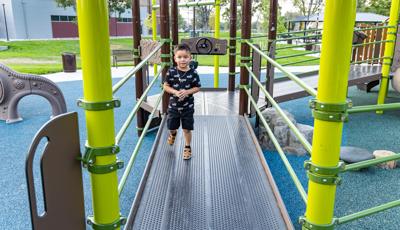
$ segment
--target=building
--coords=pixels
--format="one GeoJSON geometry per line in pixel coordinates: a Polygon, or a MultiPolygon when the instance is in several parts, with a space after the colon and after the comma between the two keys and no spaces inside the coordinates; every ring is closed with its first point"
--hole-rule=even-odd
{"type": "MultiPolygon", "coordinates": [[[[73,38],[78,37],[78,30],[76,20],[76,11],[71,7],[66,8],[58,7],[54,0],[0,0],[0,39],[14,39],[40,39],[63,38],[73,38]]],[[[113,13],[110,15],[109,26],[111,36],[132,36],[132,19],[131,10],[127,10],[119,17],[113,13]]],[[[148,0],[140,0],[140,13],[142,25],[144,19],[147,17],[149,10],[148,0]]],[[[142,34],[146,35],[149,31],[143,25],[142,28],[142,34]]]]}
{"type": "MultiPolygon", "coordinates": [[[[315,27],[322,28],[323,24],[324,14],[322,10],[319,14],[311,15],[309,17],[305,16],[299,16],[294,19],[289,21],[288,30],[293,31],[304,30],[306,25],[308,29],[313,28],[317,28],[315,27]]],[[[386,16],[373,13],[357,12],[356,15],[356,24],[378,24],[383,23],[390,18],[386,16]]]]}

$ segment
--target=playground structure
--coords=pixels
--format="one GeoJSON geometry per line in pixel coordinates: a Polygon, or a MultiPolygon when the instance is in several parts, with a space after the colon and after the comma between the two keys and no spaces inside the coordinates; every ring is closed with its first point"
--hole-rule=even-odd
{"type": "MultiPolygon", "coordinates": [[[[199,155],[186,164],[173,156],[181,150],[181,143],[172,149],[165,146],[166,129],[164,120],[160,127],[152,152],[128,219],[126,229],[151,227],[158,228],[218,228],[239,226],[246,229],[272,229],[293,228],[259,147],[247,119],[249,101],[267,130],[288,170],[307,208],[304,216],[300,218],[303,229],[333,229],[335,225],[341,224],[400,205],[399,200],[335,219],[333,213],[336,187],[340,181],[339,173],[370,166],[400,158],[399,154],[363,162],[345,165],[339,161],[339,152],[342,135],[343,123],[351,113],[400,109],[400,103],[384,104],[392,61],[398,21],[399,1],[392,1],[387,37],[388,42],[385,47],[378,105],[364,106],[353,106],[346,100],[351,54],[356,0],[327,0],[322,41],[321,63],[319,72],[318,91],[282,66],[251,42],[251,0],[244,0],[241,43],[240,86],[238,116],[232,116],[233,111],[224,111],[224,116],[210,116],[210,112],[197,117],[200,125],[196,127],[194,145],[199,155]],[[279,69],[311,96],[316,97],[310,104],[314,118],[314,137],[312,145],[306,141],[290,121],[274,99],[250,68],[250,50],[267,60],[270,66],[279,69]],[[309,179],[307,193],[288,162],[285,155],[261,114],[256,102],[249,90],[249,76],[271,104],[281,115],[312,157],[305,165],[309,179]]],[[[140,107],[150,89],[171,64],[171,45],[178,43],[176,26],[172,26],[173,39],[169,39],[169,5],[167,0],[160,0],[161,43],[142,61],[139,55],[140,33],[139,1],[133,1],[134,44],[135,66],[130,73],[115,85],[111,85],[108,35],[106,1],[93,1],[79,0],[77,6],[83,68],[84,96],[78,103],[86,112],[88,139],[82,162],[91,174],[94,215],[86,220],[95,229],[118,229],[127,221],[119,212],[118,196],[122,192],[135,157],[160,103],[164,113],[169,97],[162,91],[149,115],[140,107]],[[121,104],[112,96],[135,73],[137,103],[120,131],[114,135],[113,109],[121,104]],[[135,115],[138,120],[137,124],[140,137],[119,184],[117,180],[116,170],[122,168],[123,164],[117,160],[118,144],[135,115]],[[161,49],[161,66],[146,89],[143,88],[143,73],[141,69],[156,52],[161,49]],[[91,33],[94,22],[100,25],[96,34],[91,33]]],[[[71,216],[61,215],[47,223],[50,228],[60,227],[51,223],[65,223],[71,216]]],[[[229,46],[230,54],[234,54],[236,37],[231,35],[229,46]]],[[[177,17],[178,1],[172,1],[173,19],[177,17]]],[[[49,122],[45,129],[62,130],[56,123],[49,122]]],[[[278,1],[271,1],[271,11],[276,10],[278,1]]],[[[209,105],[203,100],[204,111],[210,111],[209,105]]],[[[232,9],[236,8],[236,1],[231,1],[232,9]]],[[[230,78],[236,74],[230,71],[230,78]]],[[[217,0],[214,5],[220,6],[217,0]]]]}
{"type": "Polygon", "coordinates": [[[52,115],[56,116],[67,111],[64,97],[61,91],[55,83],[45,78],[39,76],[26,74],[21,74],[14,71],[2,64],[0,64],[0,110],[1,108],[0,116],[0,120],[5,120],[7,124],[20,121],[23,119],[18,115],[18,102],[24,97],[30,95],[38,95],[47,99],[52,108],[52,115]]]}

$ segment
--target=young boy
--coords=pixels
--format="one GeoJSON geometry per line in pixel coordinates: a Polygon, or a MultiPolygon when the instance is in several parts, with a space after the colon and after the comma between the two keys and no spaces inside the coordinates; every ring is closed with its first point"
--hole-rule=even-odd
{"type": "Polygon", "coordinates": [[[171,67],[168,71],[164,83],[164,87],[165,91],[171,94],[169,102],[167,122],[167,125],[170,132],[168,139],[168,143],[172,145],[174,144],[178,128],[180,127],[181,122],[185,141],[185,145],[183,155],[183,159],[187,160],[191,158],[192,154],[190,146],[194,121],[193,117],[194,111],[194,99],[193,94],[199,92],[201,86],[199,77],[196,70],[190,68],[189,63],[192,59],[189,46],[185,44],[179,44],[174,50],[174,59],[177,64],[177,67],[171,67]]]}

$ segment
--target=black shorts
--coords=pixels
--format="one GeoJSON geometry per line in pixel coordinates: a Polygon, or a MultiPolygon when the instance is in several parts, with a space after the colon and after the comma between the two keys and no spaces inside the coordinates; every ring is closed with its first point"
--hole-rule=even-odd
{"type": "Polygon", "coordinates": [[[194,112],[194,109],[188,109],[180,111],[173,109],[168,109],[167,126],[169,130],[175,130],[179,128],[181,123],[182,123],[182,128],[185,129],[189,130],[193,130],[194,126],[194,120],[193,116],[194,112]]]}

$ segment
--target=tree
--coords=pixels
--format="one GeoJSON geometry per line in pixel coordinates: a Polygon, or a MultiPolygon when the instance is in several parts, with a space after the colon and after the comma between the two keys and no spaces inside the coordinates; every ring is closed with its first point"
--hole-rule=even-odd
{"type": "MultiPolygon", "coordinates": [[[[111,14],[112,13],[117,13],[119,18],[121,14],[125,12],[126,9],[130,9],[131,7],[131,0],[108,0],[108,6],[110,16],[111,14]]],[[[65,8],[69,7],[73,7],[74,10],[76,10],[76,0],[55,0],[55,1],[59,7],[63,7],[65,8]]]]}
{"type": "Polygon", "coordinates": [[[213,7],[209,6],[200,6],[196,8],[196,26],[197,28],[201,28],[205,30],[209,30],[210,28],[208,22],[209,24],[209,20],[213,7]]]}
{"type": "Polygon", "coordinates": [[[186,21],[183,17],[179,11],[178,18],[178,28],[186,30],[184,29],[187,29],[188,26],[186,21]]]}
{"type": "MultiPolygon", "coordinates": [[[[268,10],[264,11],[266,6],[267,7],[269,8],[269,1],[267,0],[253,0],[252,3],[252,9],[253,15],[257,15],[263,12],[264,12],[268,15],[268,10]]],[[[221,4],[221,8],[225,9],[222,14],[222,18],[227,21],[230,21],[230,10],[229,3],[230,5],[230,0],[221,0],[220,3],[221,4]]],[[[242,5],[242,1],[238,0],[237,3],[237,28],[240,28],[242,19],[242,9],[241,11],[242,5]]]]}
{"type": "Polygon", "coordinates": [[[322,4],[322,0],[293,0],[293,6],[297,8],[301,14],[302,15],[308,17],[311,15],[315,14],[319,11],[322,4]]]}
{"type": "Polygon", "coordinates": [[[211,30],[215,30],[215,13],[213,12],[210,16],[209,18],[208,25],[211,30]]]}
{"type": "Polygon", "coordinates": [[[389,16],[390,12],[391,1],[387,0],[369,0],[369,4],[365,7],[365,11],[384,15],[389,16]]]}

